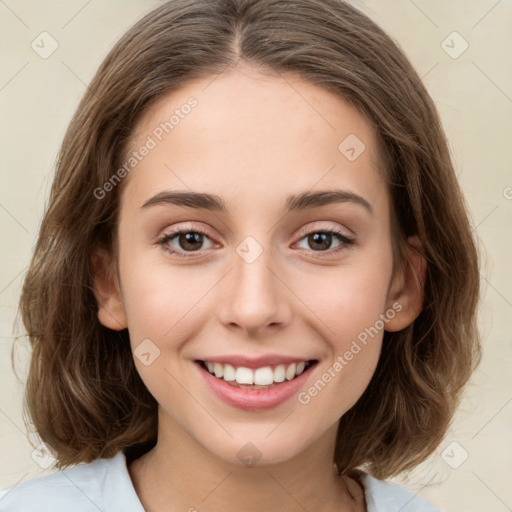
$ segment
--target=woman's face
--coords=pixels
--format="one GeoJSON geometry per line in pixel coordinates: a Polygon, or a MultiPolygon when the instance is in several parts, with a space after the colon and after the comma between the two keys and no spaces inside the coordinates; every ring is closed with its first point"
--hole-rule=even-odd
{"type": "Polygon", "coordinates": [[[390,204],[372,128],[356,109],[334,95],[297,78],[265,74],[243,66],[214,77],[197,80],[161,99],[138,123],[127,159],[136,158],[136,164],[124,180],[118,225],[120,297],[114,294],[100,307],[99,320],[113,329],[128,327],[136,366],[144,383],[160,405],[159,428],[182,429],[201,446],[224,460],[241,463],[244,454],[257,455],[260,463],[280,462],[296,455],[329,433],[331,440],[335,423],[360,397],[370,380],[378,361],[384,329],[395,330],[410,322],[395,297],[400,282],[392,279],[390,204]],[[233,375],[240,380],[274,381],[273,389],[249,389],[233,386],[233,375]],[[216,363],[230,383],[211,375],[199,361],[216,363]],[[296,378],[291,364],[316,360],[296,378]]]}

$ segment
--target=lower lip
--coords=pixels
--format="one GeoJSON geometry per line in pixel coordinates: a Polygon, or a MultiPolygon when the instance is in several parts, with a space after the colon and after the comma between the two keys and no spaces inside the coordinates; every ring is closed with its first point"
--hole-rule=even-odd
{"type": "Polygon", "coordinates": [[[276,407],[287,400],[298,392],[308,378],[312,369],[316,366],[316,362],[307,368],[304,372],[294,379],[277,384],[273,388],[265,389],[253,389],[234,386],[221,379],[216,378],[212,375],[197,362],[194,362],[201,374],[212,391],[222,400],[226,403],[237,408],[252,411],[270,409],[276,407]]]}

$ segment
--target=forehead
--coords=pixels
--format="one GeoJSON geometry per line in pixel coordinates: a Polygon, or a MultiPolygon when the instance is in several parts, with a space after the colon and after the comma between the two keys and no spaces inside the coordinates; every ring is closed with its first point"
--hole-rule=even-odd
{"type": "Polygon", "coordinates": [[[263,197],[268,200],[275,196],[287,195],[313,188],[344,187],[362,195],[372,196],[373,201],[383,201],[384,185],[374,129],[355,107],[340,97],[297,76],[258,71],[245,66],[240,66],[225,73],[195,80],[159,99],[136,125],[126,157],[146,145],[151,148],[129,174],[124,184],[127,200],[140,202],[145,198],[164,189],[207,191],[236,202],[237,193],[250,193],[252,198],[263,197]]]}

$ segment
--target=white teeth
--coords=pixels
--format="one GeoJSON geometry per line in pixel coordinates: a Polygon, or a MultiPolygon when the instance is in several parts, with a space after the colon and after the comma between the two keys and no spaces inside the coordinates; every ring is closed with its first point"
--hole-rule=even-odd
{"type": "Polygon", "coordinates": [[[258,368],[254,373],[254,383],[258,385],[269,385],[273,383],[274,378],[274,374],[273,370],[269,367],[264,367],[262,368],[258,368]]]}
{"type": "Polygon", "coordinates": [[[236,369],[236,374],[235,379],[237,383],[242,384],[254,384],[254,374],[252,370],[248,368],[242,367],[240,367],[236,369]]]}
{"type": "Polygon", "coordinates": [[[219,363],[214,363],[214,368],[215,376],[218,378],[223,377],[223,365],[219,363]]]}
{"type": "Polygon", "coordinates": [[[278,382],[283,382],[285,379],[285,371],[286,369],[284,365],[278,365],[274,370],[274,381],[280,383],[278,382]]]}
{"type": "Polygon", "coordinates": [[[295,377],[296,365],[297,364],[293,363],[286,369],[286,371],[285,375],[287,380],[290,380],[294,378],[295,377]]]}
{"type": "Polygon", "coordinates": [[[262,386],[269,386],[273,384],[291,380],[303,373],[306,365],[305,361],[297,363],[293,363],[287,366],[282,364],[277,366],[273,369],[269,366],[264,367],[253,370],[246,367],[240,367],[236,368],[229,364],[223,364],[215,362],[205,362],[209,372],[218,378],[222,378],[226,381],[231,382],[235,381],[239,384],[262,386]]]}
{"type": "Polygon", "coordinates": [[[224,364],[224,374],[223,376],[225,381],[234,381],[236,378],[236,372],[235,368],[231,365],[230,364],[226,364],[225,366],[224,364]]]}

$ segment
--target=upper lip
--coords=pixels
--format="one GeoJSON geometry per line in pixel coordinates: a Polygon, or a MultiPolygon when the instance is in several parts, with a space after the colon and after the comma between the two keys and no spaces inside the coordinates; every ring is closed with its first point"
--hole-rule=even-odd
{"type": "Polygon", "coordinates": [[[272,354],[267,355],[263,355],[255,357],[249,357],[246,355],[221,355],[201,358],[200,361],[206,361],[215,363],[228,364],[232,365],[234,367],[241,367],[254,368],[252,369],[273,365],[298,363],[302,361],[307,362],[313,359],[312,358],[272,354]]]}

